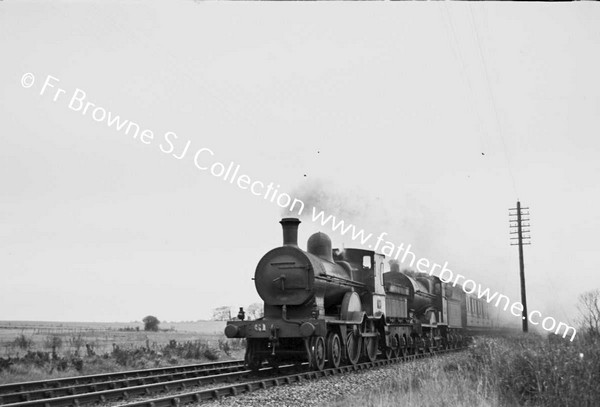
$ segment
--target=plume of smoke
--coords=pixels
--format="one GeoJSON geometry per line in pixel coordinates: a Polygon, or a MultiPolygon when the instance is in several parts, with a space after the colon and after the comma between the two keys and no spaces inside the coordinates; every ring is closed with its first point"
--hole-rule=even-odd
{"type": "MultiPolygon", "coordinates": [[[[305,210],[300,217],[306,222],[312,222],[313,207],[318,211],[324,211],[326,215],[334,215],[337,221],[343,220],[346,224],[350,223],[374,236],[372,242],[383,232],[387,233],[385,239],[397,245],[402,243],[411,245],[413,250],[419,251],[418,256],[423,257],[435,254],[437,244],[436,240],[438,220],[436,215],[415,191],[405,191],[389,189],[375,195],[371,192],[367,192],[359,186],[354,185],[350,186],[322,180],[312,180],[311,182],[299,186],[291,192],[293,196],[303,201],[305,205],[305,210]]],[[[337,240],[354,247],[358,247],[361,243],[352,240],[348,233],[344,237],[338,233],[337,240]]],[[[335,234],[330,230],[325,232],[329,234],[335,234]]]]}

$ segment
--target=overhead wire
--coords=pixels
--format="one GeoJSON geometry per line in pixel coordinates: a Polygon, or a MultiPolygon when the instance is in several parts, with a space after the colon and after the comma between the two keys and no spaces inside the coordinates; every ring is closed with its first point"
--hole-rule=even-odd
{"type": "Polygon", "coordinates": [[[466,85],[468,92],[468,99],[470,108],[476,119],[477,127],[478,131],[477,132],[480,144],[480,149],[482,153],[488,150],[484,136],[485,131],[481,114],[475,101],[475,93],[470,79],[468,75],[467,67],[453,21],[446,3],[443,4],[445,5],[441,8],[447,34],[452,52],[455,58],[459,63],[460,76],[462,80],[466,85]]]}
{"type": "Polygon", "coordinates": [[[475,33],[475,39],[476,41],[480,59],[483,66],[483,70],[488,93],[492,107],[499,135],[501,141],[509,175],[515,195],[518,200],[518,195],[515,178],[504,135],[504,128],[500,119],[494,93],[491,84],[488,66],[485,57],[481,43],[478,26],[477,27],[471,3],[468,7],[471,19],[471,24],[475,33]]]}

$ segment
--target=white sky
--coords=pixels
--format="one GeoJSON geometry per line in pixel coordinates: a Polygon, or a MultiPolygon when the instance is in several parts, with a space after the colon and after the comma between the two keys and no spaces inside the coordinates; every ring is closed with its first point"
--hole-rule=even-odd
{"type": "MultiPolygon", "coordinates": [[[[320,186],[328,192],[323,205],[376,234],[387,231],[394,242],[410,243],[418,254],[438,262],[449,261],[451,269],[518,300],[518,251],[509,245],[508,210],[518,198],[531,209],[532,243],[525,252],[529,307],[563,320],[574,317],[577,294],[600,286],[598,250],[600,147],[600,11],[596,3],[558,4],[259,3],[129,2],[18,2],[5,0],[0,7],[0,320],[130,321],[152,313],[162,320],[194,320],[208,317],[217,305],[245,306],[259,300],[251,280],[256,263],[265,252],[281,243],[280,208],[196,169],[190,156],[178,161],[158,149],[166,130],[178,133],[181,145],[191,139],[191,154],[203,146],[214,150],[218,161],[238,163],[253,180],[273,181],[291,195],[320,186]],[[68,108],[68,99],[77,87],[85,91],[90,101],[155,132],[156,140],[148,146],[68,108]],[[52,94],[38,95],[47,74],[57,77],[67,96],[53,103],[52,94]],[[25,90],[19,82],[26,71],[36,76],[34,87],[25,90]]],[[[300,228],[301,247],[318,227],[305,219],[300,228]]],[[[356,246],[349,238],[332,237],[335,245],[356,246]]]]}

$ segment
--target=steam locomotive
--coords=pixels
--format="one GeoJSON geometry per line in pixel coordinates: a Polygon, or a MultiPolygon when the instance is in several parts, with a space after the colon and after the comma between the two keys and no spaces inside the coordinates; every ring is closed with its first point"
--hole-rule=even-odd
{"type": "Polygon", "coordinates": [[[283,229],[283,246],[273,249],[264,255],[257,265],[254,280],[257,291],[264,302],[264,318],[245,322],[242,308],[238,320],[227,322],[225,333],[228,338],[246,338],[245,364],[252,370],[258,370],[265,361],[272,366],[290,362],[297,363],[308,361],[310,368],[320,370],[345,364],[357,364],[360,360],[372,361],[379,357],[389,358],[462,346],[468,332],[491,328],[491,323],[486,302],[468,295],[459,287],[444,283],[437,277],[400,271],[398,262],[385,262],[385,256],[372,251],[360,249],[332,249],[331,239],[324,233],[315,233],[308,239],[306,252],[297,246],[299,219],[285,218],[280,221],[283,229]]]}

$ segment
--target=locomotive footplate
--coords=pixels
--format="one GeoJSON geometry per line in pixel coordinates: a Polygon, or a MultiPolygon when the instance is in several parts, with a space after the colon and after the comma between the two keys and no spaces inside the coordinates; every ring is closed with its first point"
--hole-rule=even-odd
{"type": "Polygon", "coordinates": [[[261,319],[252,321],[228,321],[225,331],[225,335],[229,338],[246,338],[267,339],[276,340],[280,338],[292,338],[316,336],[325,336],[327,333],[326,321],[318,319],[294,320],[283,321],[280,319],[261,319]]]}

